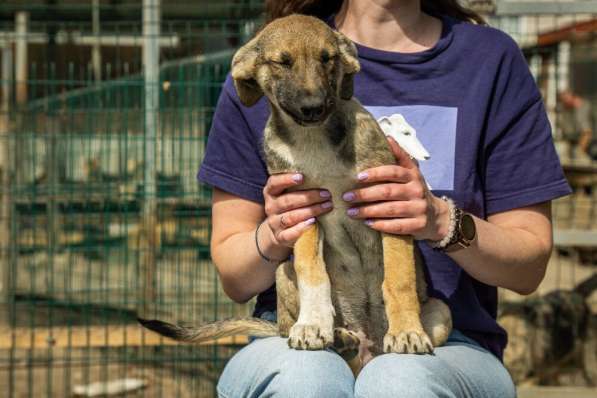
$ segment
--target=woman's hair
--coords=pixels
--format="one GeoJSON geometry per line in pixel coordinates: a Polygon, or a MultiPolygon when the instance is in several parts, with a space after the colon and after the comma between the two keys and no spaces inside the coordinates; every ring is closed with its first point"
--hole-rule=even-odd
{"type": "MultiPolygon", "coordinates": [[[[339,11],[344,0],[265,0],[266,18],[266,22],[295,13],[315,16],[323,19],[339,11]]],[[[479,24],[486,24],[485,20],[478,14],[472,10],[462,6],[458,0],[421,0],[422,8],[424,12],[438,15],[446,15],[459,20],[471,22],[479,24]]]]}

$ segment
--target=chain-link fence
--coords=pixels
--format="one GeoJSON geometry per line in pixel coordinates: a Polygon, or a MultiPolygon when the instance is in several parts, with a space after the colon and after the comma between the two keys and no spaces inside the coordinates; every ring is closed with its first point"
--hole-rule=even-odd
{"type": "MultiPolygon", "coordinates": [[[[210,190],[196,182],[195,175],[202,158],[213,110],[234,49],[250,35],[262,6],[251,1],[163,3],[161,14],[146,15],[140,1],[118,2],[58,2],[52,7],[26,2],[2,3],[0,13],[11,16],[0,25],[3,73],[3,110],[0,120],[3,180],[2,245],[2,311],[0,359],[0,391],[8,396],[68,396],[96,383],[127,379],[118,388],[146,387],[139,394],[150,396],[212,396],[218,371],[231,352],[230,342],[201,348],[176,346],[143,331],[136,325],[136,314],[145,314],[182,323],[195,323],[247,312],[247,306],[232,306],[219,287],[216,272],[209,259],[210,190]],[[152,46],[158,47],[159,65],[146,57],[152,46]],[[155,26],[142,25],[144,16],[155,26]],[[153,80],[145,76],[153,68],[153,80]]],[[[159,2],[144,2],[150,8],[159,2]]]]}
{"type": "MultiPolygon", "coordinates": [[[[261,1],[162,1],[160,13],[148,13],[141,3],[155,7],[156,0],[136,1],[26,1],[5,0],[0,6],[0,154],[2,207],[0,218],[0,394],[11,397],[68,396],[94,386],[128,388],[143,396],[212,396],[220,369],[242,339],[200,347],[179,346],[140,330],[134,318],[138,312],[181,323],[195,323],[247,313],[249,307],[233,305],[222,292],[209,257],[210,190],[196,182],[195,175],[202,158],[212,113],[234,49],[248,38],[260,23],[261,1]]],[[[554,203],[557,249],[542,291],[570,287],[594,271],[597,260],[596,192],[597,167],[589,151],[578,150],[579,139],[572,140],[560,123],[564,111],[558,94],[569,89],[597,108],[593,75],[597,61],[597,7],[585,8],[590,1],[568,2],[568,12],[550,8],[521,8],[520,2],[483,3],[491,24],[512,34],[521,45],[544,94],[562,157],[575,194],[554,203]],[[582,4],[577,10],[569,4],[582,4]]]]}

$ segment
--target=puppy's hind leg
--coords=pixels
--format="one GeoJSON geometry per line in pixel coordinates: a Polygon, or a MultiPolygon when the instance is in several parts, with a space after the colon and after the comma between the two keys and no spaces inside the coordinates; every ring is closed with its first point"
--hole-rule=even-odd
{"type": "Polygon", "coordinates": [[[331,299],[331,286],[329,277],[326,271],[322,250],[323,242],[321,235],[322,231],[316,223],[305,231],[294,245],[294,264],[299,294],[299,315],[296,324],[290,329],[288,343],[290,347],[296,349],[319,350],[330,346],[333,342],[334,310],[331,299]]]}
{"type": "Polygon", "coordinates": [[[363,362],[359,354],[359,350],[361,342],[356,333],[345,328],[339,327],[334,329],[334,340],[332,348],[335,351],[345,360],[356,378],[363,366],[363,362]]]}
{"type": "Polygon", "coordinates": [[[447,340],[452,329],[452,321],[450,309],[443,301],[435,298],[429,298],[427,302],[424,303],[421,309],[421,318],[424,330],[430,338],[433,345],[435,347],[443,345],[447,340]]]}
{"type": "Polygon", "coordinates": [[[299,309],[299,296],[295,270],[292,261],[287,261],[279,266],[276,272],[277,313],[277,321],[281,337],[288,338],[291,327],[297,322],[299,309]]]}

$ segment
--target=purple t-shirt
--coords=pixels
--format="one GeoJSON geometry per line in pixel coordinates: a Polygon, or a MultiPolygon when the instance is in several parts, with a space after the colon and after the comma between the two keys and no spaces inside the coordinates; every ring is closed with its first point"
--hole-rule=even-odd
{"type": "MultiPolygon", "coordinates": [[[[417,137],[430,155],[430,159],[419,163],[421,170],[435,196],[448,195],[460,207],[484,219],[491,214],[551,200],[570,193],[554,147],[550,127],[541,97],[523,56],[515,42],[500,30],[444,18],[441,38],[432,49],[413,54],[393,53],[357,45],[362,70],[355,76],[355,97],[377,118],[399,114],[416,130],[417,137]]],[[[250,200],[263,203],[262,189],[268,176],[262,149],[263,130],[269,114],[268,103],[263,99],[250,109],[241,105],[229,76],[224,85],[216,110],[204,160],[198,175],[199,180],[223,190],[250,200]]],[[[424,242],[418,242],[428,268],[429,294],[447,302],[452,311],[454,327],[475,340],[501,358],[507,339],[506,332],[496,323],[497,305],[497,289],[475,280],[445,254],[434,251],[424,242]]],[[[275,310],[275,289],[271,288],[258,296],[255,315],[275,310]]]]}

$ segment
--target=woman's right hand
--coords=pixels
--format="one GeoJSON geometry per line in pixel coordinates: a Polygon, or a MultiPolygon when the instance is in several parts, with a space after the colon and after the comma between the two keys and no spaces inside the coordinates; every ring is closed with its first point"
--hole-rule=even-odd
{"type": "Polygon", "coordinates": [[[263,191],[265,202],[265,212],[267,216],[265,223],[271,232],[272,243],[277,246],[292,247],[304,230],[314,223],[318,216],[331,210],[333,206],[330,192],[324,189],[303,190],[290,192],[284,192],[289,188],[302,184],[304,177],[300,174],[292,174],[288,173],[270,176],[263,191]]]}

